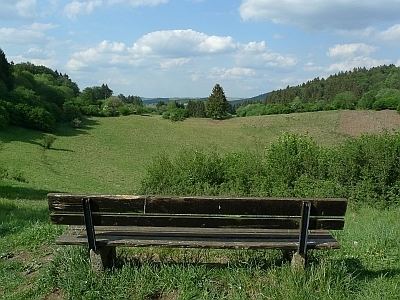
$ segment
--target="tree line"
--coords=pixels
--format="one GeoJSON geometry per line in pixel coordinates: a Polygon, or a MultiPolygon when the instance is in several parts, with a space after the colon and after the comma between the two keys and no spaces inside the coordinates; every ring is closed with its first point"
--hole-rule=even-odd
{"type": "Polygon", "coordinates": [[[205,101],[190,101],[184,104],[174,101],[166,103],[161,101],[154,107],[145,105],[140,97],[131,95],[126,96],[122,94],[115,96],[107,84],[85,88],[81,91],[76,83],[70,79],[68,75],[44,66],[38,66],[28,62],[16,64],[8,62],[5,54],[0,48],[0,129],[10,125],[19,126],[49,132],[54,131],[59,122],[68,122],[75,127],[80,127],[85,116],[113,117],[123,115],[150,113],[157,113],[162,114],[164,118],[174,121],[182,120],[188,117],[208,117],[216,119],[223,119],[233,112],[232,108],[226,98],[222,88],[218,83],[214,88],[209,98],[205,101]]]}
{"type": "Polygon", "coordinates": [[[105,84],[98,86],[88,87],[81,91],[76,83],[71,80],[68,75],[49,68],[28,63],[13,64],[8,62],[5,54],[0,48],[0,128],[3,128],[9,124],[48,132],[54,131],[58,122],[70,122],[72,126],[81,127],[83,116],[113,116],[143,113],[146,109],[141,98],[137,96],[126,96],[122,94],[113,97],[113,91],[105,84]]]}
{"type": "Polygon", "coordinates": [[[364,67],[338,73],[330,76],[325,79],[318,77],[305,83],[295,86],[285,88],[268,93],[262,104],[260,103],[248,103],[237,108],[237,112],[238,116],[260,115],[285,113],[311,111],[316,111],[338,109],[357,109],[355,108],[380,110],[383,109],[398,109],[400,112],[400,68],[392,64],[375,67],[368,69],[364,67]]]}
{"type": "Polygon", "coordinates": [[[182,103],[175,101],[170,101],[166,103],[162,101],[158,102],[156,106],[158,112],[165,118],[174,121],[181,121],[188,117],[201,118],[210,118],[219,120],[227,118],[230,115],[234,114],[233,106],[231,106],[226,97],[223,88],[218,84],[216,84],[207,100],[203,101],[199,100],[199,101],[190,100],[184,103],[182,103]]]}

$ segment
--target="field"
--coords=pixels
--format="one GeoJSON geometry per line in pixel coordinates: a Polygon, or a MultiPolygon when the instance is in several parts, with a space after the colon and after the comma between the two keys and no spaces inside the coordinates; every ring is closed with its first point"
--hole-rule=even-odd
{"type": "Polygon", "coordinates": [[[221,152],[248,150],[261,151],[284,132],[308,133],[321,145],[330,146],[363,133],[376,133],[400,128],[400,115],[392,111],[331,111],[325,112],[241,118],[220,121],[201,119],[189,119],[183,122],[173,123],[156,116],[134,116],[114,118],[91,118],[81,130],[62,126],[56,133],[57,138],[51,150],[45,150],[40,144],[44,134],[20,128],[10,128],[0,134],[0,166],[7,169],[10,175],[0,183],[0,299],[108,299],[112,298],[155,299],[398,299],[400,294],[400,225],[398,208],[380,210],[368,207],[351,207],[347,215],[345,231],[336,233],[343,247],[338,251],[312,253],[311,266],[305,273],[293,273],[288,264],[282,262],[279,251],[200,251],[121,249],[118,254],[121,259],[116,269],[102,275],[90,274],[87,258],[82,248],[54,246],[54,239],[63,230],[49,224],[45,196],[48,192],[97,193],[125,194],[137,192],[148,164],[159,154],[175,155],[182,148],[210,150],[221,152]]]}

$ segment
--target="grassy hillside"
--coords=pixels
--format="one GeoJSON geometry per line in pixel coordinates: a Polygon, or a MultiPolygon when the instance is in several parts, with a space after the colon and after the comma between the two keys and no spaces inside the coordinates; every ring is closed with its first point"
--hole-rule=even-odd
{"type": "Polygon", "coordinates": [[[206,119],[189,119],[184,122],[176,123],[168,122],[157,116],[152,117],[132,116],[116,118],[94,118],[89,120],[83,129],[73,129],[69,127],[61,127],[57,132],[57,139],[51,150],[45,150],[39,145],[43,135],[37,132],[14,127],[0,133],[1,147],[0,165],[17,170],[27,179],[28,183],[22,185],[35,189],[49,191],[82,192],[113,193],[133,193],[138,187],[146,167],[155,156],[162,153],[172,155],[183,148],[210,149],[223,152],[246,150],[261,150],[285,131],[303,133],[307,133],[323,145],[332,145],[343,140],[351,134],[358,135],[364,132],[378,132],[384,129],[400,128],[400,116],[394,112],[385,111],[381,112],[365,111],[332,111],[326,112],[229,119],[223,122],[206,119]]]}
{"type": "Polygon", "coordinates": [[[394,111],[331,111],[326,112],[242,118],[219,121],[204,119],[191,119],[178,123],[169,122],[158,117],[131,116],[118,118],[91,118],[82,129],[59,127],[53,149],[46,150],[40,145],[42,133],[14,127],[0,133],[0,167],[9,169],[7,178],[0,181],[0,299],[247,299],[397,299],[399,294],[400,271],[399,256],[400,233],[399,208],[380,210],[367,207],[351,208],[347,214],[345,231],[336,233],[342,245],[342,250],[311,253],[311,268],[302,274],[293,273],[289,265],[283,262],[279,251],[223,251],[148,249],[118,249],[120,260],[117,268],[101,275],[91,274],[85,249],[77,247],[56,247],[53,240],[64,230],[49,224],[45,194],[51,191],[92,193],[134,193],[138,188],[147,166],[154,157],[161,153],[174,156],[181,148],[196,148],[224,152],[247,150],[261,151],[284,131],[308,133],[322,145],[334,145],[353,135],[400,128],[400,116],[394,111]]]}

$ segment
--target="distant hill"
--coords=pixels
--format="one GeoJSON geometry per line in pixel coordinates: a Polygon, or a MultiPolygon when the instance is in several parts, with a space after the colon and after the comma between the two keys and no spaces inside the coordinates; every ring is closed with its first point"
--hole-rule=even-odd
{"type": "MultiPolygon", "coordinates": [[[[164,103],[171,101],[175,101],[183,103],[190,101],[205,101],[209,98],[207,97],[170,97],[172,98],[164,97],[161,97],[157,98],[142,98],[143,102],[146,104],[151,105],[156,104],[161,101],[166,102],[164,103]]],[[[242,102],[243,100],[242,98],[234,97],[228,97],[228,101],[231,103],[242,102]]]]}
{"type": "Polygon", "coordinates": [[[270,92],[266,92],[268,93],[264,93],[253,97],[247,98],[245,98],[241,99],[241,102],[254,102],[252,103],[259,102],[264,102],[267,98],[269,96],[270,92]]]}
{"type": "Polygon", "coordinates": [[[299,85],[273,91],[269,93],[265,96],[264,105],[244,101],[240,107],[236,107],[236,112],[238,116],[247,116],[277,114],[283,114],[299,112],[329,110],[346,109],[368,109],[381,110],[388,109],[400,111],[400,68],[393,65],[384,65],[368,69],[366,68],[356,68],[351,71],[340,72],[332,75],[326,78],[315,78],[299,85]]]}

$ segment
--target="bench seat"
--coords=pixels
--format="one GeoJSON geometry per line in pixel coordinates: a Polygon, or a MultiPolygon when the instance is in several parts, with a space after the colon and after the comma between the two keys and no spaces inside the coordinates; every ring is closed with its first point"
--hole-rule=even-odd
{"type": "MultiPolygon", "coordinates": [[[[299,235],[298,230],[254,229],[209,228],[187,228],[165,227],[146,227],[124,226],[98,226],[96,229],[96,240],[99,246],[106,246],[145,247],[157,246],[179,248],[207,248],[230,249],[275,249],[296,250],[299,243],[299,235]]],[[[308,236],[307,249],[339,249],[339,244],[329,231],[323,230],[311,230],[308,236]]],[[[56,244],[63,245],[88,245],[88,241],[85,227],[81,226],[70,226],[65,233],[56,240],[56,244]]]]}

